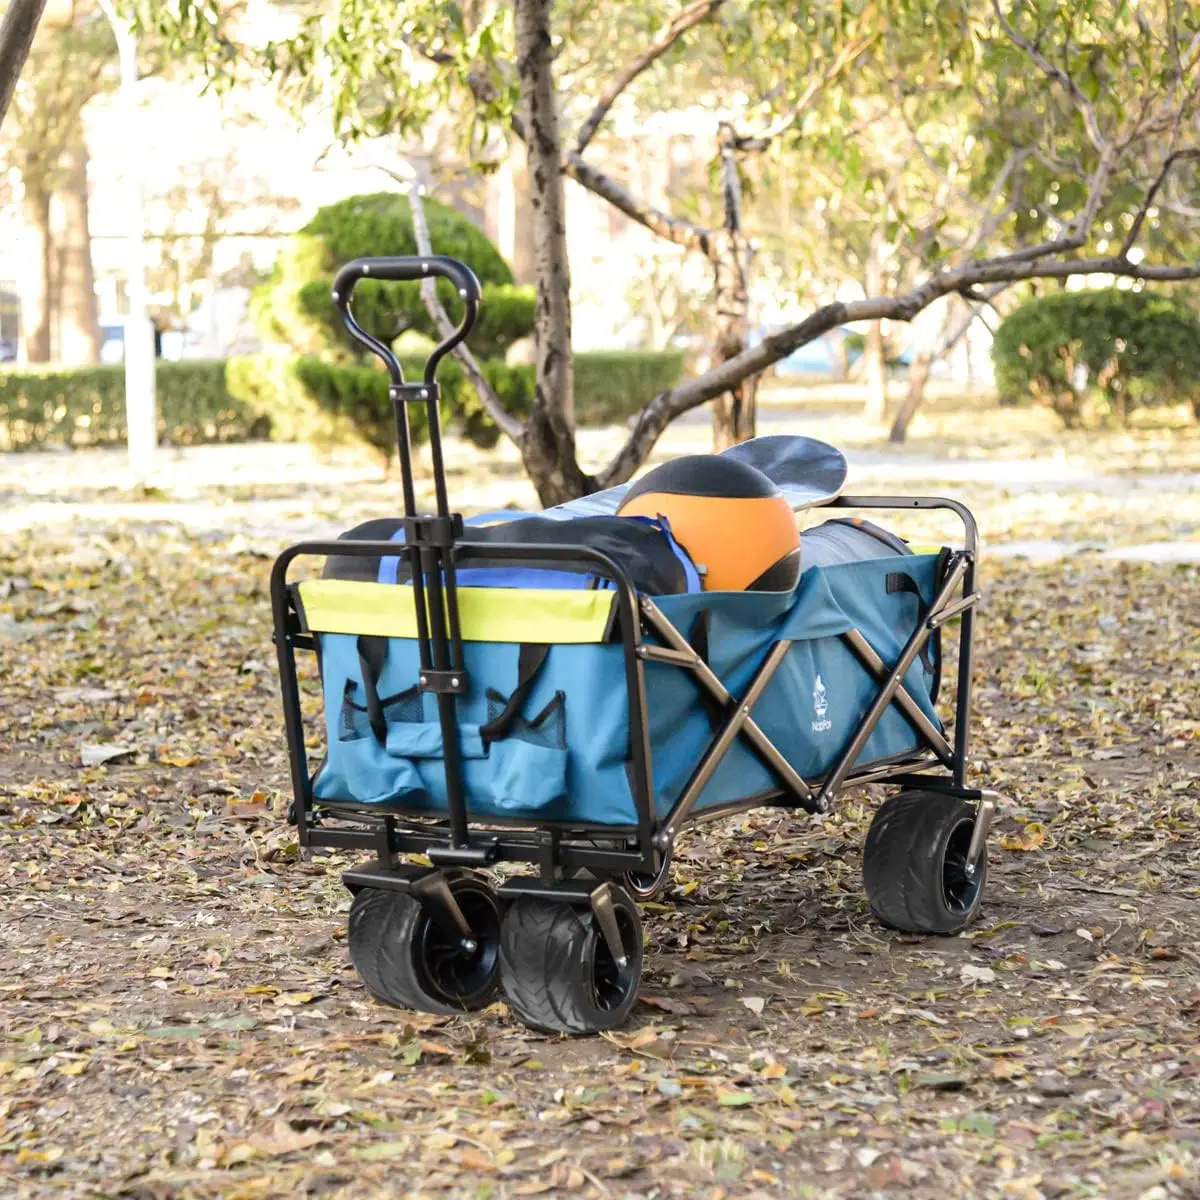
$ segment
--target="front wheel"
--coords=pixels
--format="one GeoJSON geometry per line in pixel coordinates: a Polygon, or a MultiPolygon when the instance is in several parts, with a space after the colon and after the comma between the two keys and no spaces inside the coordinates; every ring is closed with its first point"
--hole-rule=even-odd
{"type": "Polygon", "coordinates": [[[511,1011],[523,1024],[542,1032],[581,1035],[619,1027],[627,1018],[637,997],[643,958],[641,921],[636,905],[623,889],[613,886],[611,897],[622,947],[623,964],[612,952],[590,908],[525,896],[515,900],[504,916],[500,946],[501,980],[511,1011]]]}
{"type": "Polygon", "coordinates": [[[957,933],[976,917],[981,904],[987,872],[986,850],[971,871],[968,867],[967,854],[976,821],[976,808],[970,803],[947,793],[930,790],[908,790],[889,797],[877,812],[871,824],[863,850],[864,885],[872,912],[882,923],[903,932],[933,934],[957,933]]]}
{"type": "Polygon", "coordinates": [[[378,999],[396,1007],[438,1014],[452,1014],[484,1008],[494,998],[499,978],[500,913],[495,894],[487,882],[471,874],[452,878],[448,884],[470,927],[472,945],[467,945],[443,928],[417,898],[404,892],[365,887],[355,895],[348,919],[348,943],[353,964],[369,991],[378,999]]]}

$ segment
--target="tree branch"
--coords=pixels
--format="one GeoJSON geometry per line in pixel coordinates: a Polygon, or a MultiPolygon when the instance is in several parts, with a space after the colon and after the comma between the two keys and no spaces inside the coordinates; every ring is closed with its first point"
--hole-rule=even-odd
{"type": "Polygon", "coordinates": [[[1166,156],[1156,177],[1149,188],[1135,216],[1132,224],[1121,246],[1120,254],[1123,258],[1137,241],[1148,212],[1174,165],[1179,161],[1200,159],[1200,148],[1189,148],[1175,151],[1166,156]]]}
{"type": "Polygon", "coordinates": [[[588,163],[578,153],[572,152],[565,156],[563,166],[566,175],[656,235],[684,248],[697,250],[708,256],[710,244],[710,231],[681,218],[675,217],[641,201],[615,179],[588,163]]]}
{"type": "Polygon", "coordinates": [[[1020,205],[1023,193],[1023,167],[1033,151],[1028,148],[1019,148],[1010,154],[979,209],[980,217],[967,241],[965,248],[969,253],[989,239],[1006,219],[1016,211],[1020,205]],[[995,207],[1010,179],[1016,177],[1013,196],[1005,207],[997,212],[995,207]]]}
{"type": "Polygon", "coordinates": [[[940,360],[948,354],[967,332],[976,319],[980,319],[985,306],[995,310],[995,298],[1012,285],[1008,282],[1001,282],[990,286],[982,292],[973,294],[967,306],[967,311],[956,326],[948,319],[944,328],[934,358],[940,360]]]}
{"type": "Polygon", "coordinates": [[[1063,259],[1047,262],[1041,254],[1031,258],[1028,250],[1009,255],[970,263],[934,274],[911,291],[890,297],[873,297],[851,302],[836,302],[822,306],[802,321],[773,334],[697,378],[657,395],[642,409],[624,446],[597,477],[598,487],[609,487],[627,480],[648,455],[652,447],[671,422],[684,413],[728,391],[749,376],[754,375],[840,325],[860,321],[894,320],[908,322],[939,298],[951,293],[964,293],[981,284],[1008,284],[1033,278],[1063,278],[1076,275],[1107,274],[1134,279],[1172,281],[1200,278],[1200,261],[1181,266],[1151,266],[1132,262],[1124,255],[1063,259]]]}
{"type": "Polygon", "coordinates": [[[591,113],[581,126],[577,136],[574,152],[579,155],[584,152],[615,102],[629,85],[664,54],[691,28],[708,19],[726,0],[695,0],[691,4],[680,10],[657,38],[620,71],[604,90],[591,113]]]}
{"type": "MultiPolygon", "coordinates": [[[[524,426],[506,410],[484,375],[476,359],[465,343],[460,343],[453,352],[474,386],[484,409],[504,434],[515,443],[519,444],[524,435],[524,426]]],[[[448,339],[458,328],[449,317],[437,296],[436,279],[429,277],[421,281],[420,290],[422,302],[442,337],[448,339]]],[[[418,252],[423,256],[432,256],[433,251],[421,199],[421,185],[414,180],[409,189],[409,200],[418,252]]]]}
{"type": "Polygon", "coordinates": [[[1067,71],[1051,62],[1035,45],[1017,31],[1004,13],[998,0],[992,0],[992,7],[1005,34],[1019,49],[1023,50],[1046,75],[1060,84],[1068,94],[1083,118],[1089,138],[1096,149],[1102,153],[1110,146],[1100,127],[1095,107],[1086,97],[1067,71]]]}

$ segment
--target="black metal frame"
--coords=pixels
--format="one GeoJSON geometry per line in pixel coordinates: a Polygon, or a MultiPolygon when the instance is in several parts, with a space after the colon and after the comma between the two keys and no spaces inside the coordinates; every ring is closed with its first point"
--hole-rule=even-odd
{"type": "Polygon", "coordinates": [[[980,804],[976,847],[980,851],[993,808],[990,794],[966,787],[978,546],[977,528],[970,512],[955,500],[932,497],[839,497],[827,506],[854,509],[943,509],[957,514],[964,527],[964,545],[948,555],[934,600],[894,663],[886,665],[856,629],[841,636],[879,685],[878,693],[830,772],[819,779],[802,779],[754,721],[753,707],[788,651],[788,640],[774,645],[742,696],[734,698],[684,637],[648,597],[640,597],[622,567],[602,553],[581,546],[480,544],[464,536],[462,517],[448,511],[435,375],[439,361],[469,333],[477,311],[480,286],[463,264],[444,258],[359,259],[340,270],[332,295],[351,334],[385,361],[391,377],[403,482],[405,542],[315,541],[292,545],[274,563],[271,579],[274,630],[294,799],[291,811],[302,847],[360,848],[375,858],[344,875],[350,890],[371,886],[414,891],[448,929],[463,933],[462,915],[444,883],[444,870],[509,862],[534,863],[539,874],[510,879],[500,890],[502,895],[534,894],[591,905],[604,929],[605,885],[569,877],[582,869],[604,879],[631,873],[654,877],[665,869],[684,823],[751,807],[774,805],[826,812],[835,793],[845,787],[884,781],[949,791],[980,804]],[[470,821],[463,786],[455,698],[469,687],[459,623],[456,566],[482,559],[536,559],[606,578],[615,586],[618,634],[623,647],[629,715],[631,783],[637,817],[636,826],[521,820],[470,821]],[[443,734],[447,791],[447,816],[350,804],[314,807],[294,652],[317,649],[290,594],[287,571],[296,559],[307,556],[391,556],[406,555],[411,573],[420,657],[420,688],[435,694],[443,734]],[[407,383],[395,354],[359,327],[349,308],[350,293],[358,279],[420,280],[435,274],[453,280],[466,307],[464,323],[431,355],[421,384],[407,383]],[[654,812],[645,663],[677,665],[726,712],[675,804],[663,817],[654,812]],[[929,720],[903,685],[904,676],[929,639],[954,617],[961,617],[953,744],[929,720]],[[779,781],[779,789],[704,809],[693,817],[693,807],[726,752],[742,736],[779,781]],[[920,738],[920,749],[899,761],[855,767],[855,761],[881,716],[894,703],[920,738]],[[426,404],[437,513],[417,513],[407,413],[409,403],[426,404]],[[433,868],[412,867],[399,859],[413,853],[427,856],[433,868]]]}

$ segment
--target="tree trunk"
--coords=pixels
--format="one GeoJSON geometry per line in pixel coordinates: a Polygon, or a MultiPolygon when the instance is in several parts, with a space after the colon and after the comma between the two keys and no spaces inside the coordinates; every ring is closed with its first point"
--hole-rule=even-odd
{"type": "Polygon", "coordinates": [[[22,307],[26,332],[26,361],[33,363],[49,363],[51,356],[51,331],[53,276],[53,244],[50,226],[50,196],[47,191],[31,187],[27,183],[24,204],[26,220],[31,230],[32,249],[22,307]]]}
{"type": "Polygon", "coordinates": [[[887,416],[887,349],[881,323],[877,321],[871,323],[865,336],[864,356],[865,379],[867,387],[867,394],[863,415],[866,422],[873,425],[883,425],[887,416]]]}
{"type": "Polygon", "coordinates": [[[848,352],[844,338],[837,336],[829,336],[825,339],[828,347],[833,364],[833,374],[836,382],[846,382],[850,376],[850,365],[848,352]]]}
{"type": "MultiPolygon", "coordinates": [[[[882,323],[876,320],[870,324],[864,338],[863,375],[867,390],[863,413],[864,420],[868,425],[883,426],[887,417],[887,348],[882,323]]],[[[884,294],[885,282],[884,262],[886,249],[883,229],[876,229],[872,234],[865,265],[864,289],[867,298],[884,294]]]]}
{"type": "Polygon", "coordinates": [[[915,356],[908,370],[908,391],[891,428],[888,439],[890,443],[899,444],[905,441],[909,425],[921,404],[934,359],[934,353],[928,349],[921,349],[915,356]]]}
{"type": "MultiPolygon", "coordinates": [[[[716,331],[716,365],[736,356],[749,346],[750,326],[746,263],[748,247],[737,231],[724,235],[714,248],[716,331]]],[[[760,376],[752,375],[741,381],[734,389],[712,400],[713,450],[717,453],[735,444],[754,437],[756,425],[756,400],[760,376]]]]}
{"type": "Polygon", "coordinates": [[[88,220],[88,159],[86,146],[81,137],[68,153],[69,157],[66,186],[61,195],[62,217],[62,240],[59,255],[59,269],[57,283],[58,359],[67,364],[83,364],[99,362],[101,341],[88,220]]]}
{"type": "Polygon", "coordinates": [[[512,176],[514,210],[513,215],[513,249],[510,263],[516,281],[521,284],[532,283],[537,275],[532,236],[533,212],[530,177],[527,166],[518,155],[513,159],[512,176]]]}
{"type": "Polygon", "coordinates": [[[530,186],[532,238],[536,281],[535,329],[535,393],[521,450],[524,464],[544,505],[555,504],[594,490],[595,482],[581,471],[576,460],[573,413],[573,363],[571,337],[570,282],[565,229],[565,205],[561,141],[552,68],[553,55],[550,25],[551,0],[517,0],[515,15],[516,49],[530,186]]]}
{"type": "Polygon", "coordinates": [[[0,126],[2,124],[16,88],[18,80],[34,39],[46,0],[10,0],[0,24],[0,126]]]}

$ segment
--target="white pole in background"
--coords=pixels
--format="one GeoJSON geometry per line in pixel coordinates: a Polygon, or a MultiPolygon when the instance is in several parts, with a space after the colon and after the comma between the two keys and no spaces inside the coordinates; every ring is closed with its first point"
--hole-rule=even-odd
{"type": "Polygon", "coordinates": [[[125,125],[124,135],[128,230],[127,257],[127,292],[128,310],[124,324],[123,353],[125,379],[128,461],[135,482],[144,482],[152,469],[157,447],[157,430],[154,327],[148,315],[142,190],[139,159],[140,149],[136,133],[138,126],[136,38],[131,24],[116,13],[110,0],[98,0],[113,29],[118,51],[120,75],[120,108],[125,125]]]}

